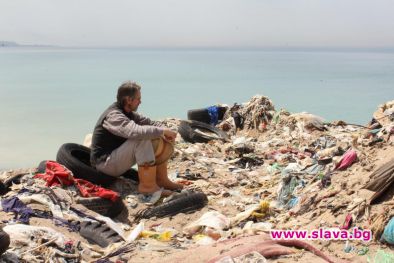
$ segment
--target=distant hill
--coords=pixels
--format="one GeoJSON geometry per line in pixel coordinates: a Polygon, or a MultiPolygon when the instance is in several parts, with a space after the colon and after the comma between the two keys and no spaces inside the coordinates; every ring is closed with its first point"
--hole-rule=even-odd
{"type": "Polygon", "coordinates": [[[19,46],[16,42],[8,41],[0,41],[0,47],[14,47],[19,46]]]}
{"type": "Polygon", "coordinates": [[[55,47],[57,46],[50,45],[32,44],[19,44],[13,41],[0,41],[0,48],[3,47],[31,47],[35,48],[50,47],[55,47]]]}

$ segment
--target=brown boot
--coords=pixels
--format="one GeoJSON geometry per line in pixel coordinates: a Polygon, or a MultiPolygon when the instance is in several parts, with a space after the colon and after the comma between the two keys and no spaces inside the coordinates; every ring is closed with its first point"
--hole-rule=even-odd
{"type": "Polygon", "coordinates": [[[156,180],[156,166],[138,166],[138,174],[139,180],[138,191],[143,194],[148,194],[153,193],[159,190],[161,188],[157,185],[156,180]]]}
{"type": "Polygon", "coordinates": [[[156,181],[158,186],[168,190],[179,190],[183,189],[183,186],[184,185],[173,182],[168,178],[167,165],[167,161],[165,161],[165,162],[157,166],[157,174],[156,181]]]}

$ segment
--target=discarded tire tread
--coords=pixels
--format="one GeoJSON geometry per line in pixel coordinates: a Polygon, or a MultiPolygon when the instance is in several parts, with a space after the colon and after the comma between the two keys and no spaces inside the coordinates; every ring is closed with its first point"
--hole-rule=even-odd
{"type": "Polygon", "coordinates": [[[205,143],[211,140],[219,139],[220,140],[227,141],[228,137],[226,133],[215,127],[211,125],[202,122],[196,121],[181,121],[179,128],[178,126],[178,131],[184,140],[188,142],[195,143],[205,143]],[[217,135],[217,137],[207,135],[199,133],[195,131],[195,128],[199,128],[202,129],[207,130],[217,135]]]}
{"type": "Polygon", "coordinates": [[[86,239],[91,243],[99,245],[99,246],[104,248],[113,243],[119,242],[123,240],[122,239],[119,235],[119,234],[114,231],[107,226],[102,224],[98,222],[96,222],[84,221],[81,226],[80,235],[86,239]]]}
{"type": "Polygon", "coordinates": [[[137,214],[136,219],[156,217],[160,217],[171,216],[175,215],[179,213],[185,213],[197,210],[203,208],[208,202],[207,196],[203,193],[193,193],[188,195],[180,197],[155,207],[142,210],[137,214]]]}
{"type": "Polygon", "coordinates": [[[98,197],[93,197],[91,198],[81,198],[77,199],[76,203],[83,205],[87,208],[95,212],[108,217],[112,218],[117,216],[126,208],[121,199],[119,198],[115,203],[110,200],[98,197]]]}
{"type": "Polygon", "coordinates": [[[5,232],[1,230],[0,231],[0,255],[1,255],[9,248],[10,242],[10,236],[5,232]]]}

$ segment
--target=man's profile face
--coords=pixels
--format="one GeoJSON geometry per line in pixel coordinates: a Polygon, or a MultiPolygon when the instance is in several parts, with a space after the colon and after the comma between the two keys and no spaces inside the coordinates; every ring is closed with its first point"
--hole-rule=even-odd
{"type": "Polygon", "coordinates": [[[130,96],[129,105],[131,110],[133,111],[137,111],[138,107],[141,103],[141,92],[139,91],[137,91],[134,97],[135,98],[131,98],[130,96]]]}

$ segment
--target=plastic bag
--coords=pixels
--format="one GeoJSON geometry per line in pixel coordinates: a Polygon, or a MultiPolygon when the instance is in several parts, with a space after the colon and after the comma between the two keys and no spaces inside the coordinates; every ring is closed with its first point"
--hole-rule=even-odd
{"type": "Polygon", "coordinates": [[[199,231],[201,227],[205,226],[218,230],[222,230],[226,228],[229,228],[230,224],[230,219],[225,216],[222,214],[216,211],[210,211],[201,216],[198,220],[192,223],[184,228],[184,232],[191,235],[199,231]]]}
{"type": "Polygon", "coordinates": [[[388,243],[392,245],[394,244],[394,217],[393,217],[386,226],[383,233],[381,238],[388,243]]]}
{"type": "Polygon", "coordinates": [[[348,150],[342,157],[338,164],[336,165],[335,169],[338,170],[344,170],[348,168],[350,166],[356,161],[357,157],[357,153],[353,150],[348,150]]]}
{"type": "Polygon", "coordinates": [[[152,238],[161,241],[170,241],[172,236],[172,235],[171,231],[165,231],[161,233],[152,231],[144,230],[140,233],[141,238],[142,237],[147,238],[152,238]]]}
{"type": "Polygon", "coordinates": [[[209,236],[202,234],[198,234],[193,236],[193,240],[197,243],[195,244],[204,245],[211,245],[216,242],[215,241],[215,240],[209,236]]]}
{"type": "Polygon", "coordinates": [[[378,250],[375,255],[373,259],[370,257],[367,258],[367,262],[370,263],[390,263],[394,262],[394,254],[388,253],[387,253],[383,250],[378,250]]]}
{"type": "Polygon", "coordinates": [[[47,227],[34,226],[21,224],[11,224],[13,225],[8,225],[2,228],[11,238],[11,243],[18,244],[24,244],[29,247],[33,247],[37,246],[40,239],[51,240],[53,239],[55,243],[58,247],[64,247],[66,238],[64,235],[51,228],[47,227]]]}

